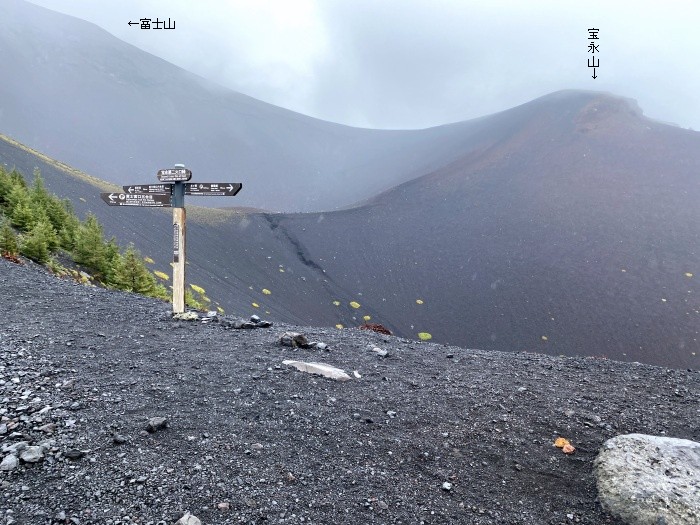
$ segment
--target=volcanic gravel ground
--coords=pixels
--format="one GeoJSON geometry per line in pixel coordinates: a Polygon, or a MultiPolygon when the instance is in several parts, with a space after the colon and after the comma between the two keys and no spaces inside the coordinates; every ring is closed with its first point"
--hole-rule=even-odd
{"type": "Polygon", "coordinates": [[[131,294],[113,292],[60,280],[31,264],[19,266],[0,259],[0,444],[4,448],[24,440],[28,446],[44,445],[44,460],[0,473],[0,524],[64,524],[172,524],[188,510],[205,524],[256,523],[596,524],[621,523],[604,512],[597,501],[592,463],[602,442],[618,434],[637,432],[700,440],[699,415],[700,373],[603,360],[489,352],[428,344],[352,329],[301,328],[278,324],[268,329],[236,330],[225,328],[225,322],[172,321],[167,304],[131,294]],[[321,361],[361,375],[343,383],[303,373],[282,364],[283,359],[321,361]],[[290,328],[329,345],[329,352],[280,347],[278,337],[290,328]],[[167,417],[168,427],[150,434],[144,430],[150,417],[167,417]],[[552,444],[559,435],[570,439],[577,452],[567,456],[552,444]],[[384,358],[369,350],[376,345],[390,353],[384,358]]]}

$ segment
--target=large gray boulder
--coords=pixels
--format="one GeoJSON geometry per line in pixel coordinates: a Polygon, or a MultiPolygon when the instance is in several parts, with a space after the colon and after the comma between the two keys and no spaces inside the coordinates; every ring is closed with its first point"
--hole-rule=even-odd
{"type": "Polygon", "coordinates": [[[618,435],[604,443],[594,464],[600,501],[604,509],[631,525],[700,525],[700,443],[688,440],[639,434],[618,435]]]}

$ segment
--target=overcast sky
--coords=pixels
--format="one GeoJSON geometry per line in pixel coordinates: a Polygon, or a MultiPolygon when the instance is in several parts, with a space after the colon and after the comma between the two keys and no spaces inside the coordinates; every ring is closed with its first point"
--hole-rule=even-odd
{"type": "Polygon", "coordinates": [[[388,128],[419,128],[478,117],[511,107],[553,91],[570,88],[602,90],[637,99],[647,116],[700,130],[700,1],[685,1],[511,0],[135,0],[32,0],[33,3],[91,21],[118,37],[193,72],[261,100],[319,118],[356,126],[388,128]],[[590,77],[587,28],[599,28],[597,80],[590,77]],[[143,30],[126,22],[157,17],[176,21],[175,31],[143,30]]]}

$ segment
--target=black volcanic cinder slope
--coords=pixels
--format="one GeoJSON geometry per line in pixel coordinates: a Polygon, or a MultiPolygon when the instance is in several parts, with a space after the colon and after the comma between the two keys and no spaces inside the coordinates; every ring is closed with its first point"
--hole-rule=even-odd
{"type": "Polygon", "coordinates": [[[436,340],[467,346],[605,357],[695,368],[700,365],[700,300],[698,282],[700,271],[700,134],[645,120],[627,100],[572,91],[547,97],[530,104],[531,118],[515,135],[492,148],[466,156],[452,165],[383,194],[364,207],[333,214],[285,217],[279,224],[298,238],[312,260],[322,262],[325,270],[363,306],[381,314],[377,320],[387,324],[403,336],[416,337],[418,332],[430,332],[436,340]]]}
{"type": "MultiPolygon", "coordinates": [[[[252,99],[205,80],[123,42],[91,24],[17,0],[2,0],[0,26],[0,132],[91,174],[117,184],[149,183],[158,169],[183,161],[192,169],[198,181],[223,181],[242,182],[246,190],[236,198],[236,205],[286,211],[321,211],[347,206],[444,165],[465,152],[492,142],[487,121],[479,120],[417,131],[383,131],[352,128],[317,120],[252,99]]],[[[200,203],[215,206],[228,206],[226,199],[203,199],[200,203]]]]}
{"type": "MultiPolygon", "coordinates": [[[[435,341],[489,349],[603,357],[698,369],[700,304],[698,299],[700,199],[700,141],[697,133],[659,124],[642,117],[637,107],[623,99],[594,93],[560,92],[481,120],[491,142],[436,172],[396,187],[358,208],[315,214],[218,214],[189,210],[188,281],[201,286],[229,312],[245,316],[255,313],[298,324],[358,326],[366,315],[408,338],[429,332],[435,341]]],[[[157,260],[153,268],[169,272],[171,220],[167,211],[107,208],[96,196],[100,190],[0,140],[0,160],[28,172],[40,165],[49,187],[74,202],[79,212],[94,211],[105,225],[106,231],[157,260]]]]}
{"type": "Polygon", "coordinates": [[[46,444],[43,460],[0,472],[0,513],[7,523],[26,525],[66,522],[90,525],[175,522],[188,510],[206,524],[264,523],[287,524],[449,524],[500,525],[543,524],[622,525],[622,521],[604,512],[598,502],[592,463],[604,441],[616,435],[637,432],[699,441],[696,400],[700,392],[700,373],[590,359],[490,352],[417,342],[358,330],[319,329],[277,324],[271,329],[227,330],[223,323],[177,322],[159,301],[59,280],[28,265],[21,267],[0,258],[0,406],[9,431],[0,434],[0,447],[46,444]],[[286,359],[321,361],[361,375],[343,383],[299,372],[281,363],[286,359]],[[300,330],[330,347],[324,352],[279,346],[278,337],[284,330],[300,330]],[[568,456],[552,445],[559,435],[571,440],[577,451],[568,456]],[[166,417],[168,427],[155,433],[144,432],[148,419],[166,417]],[[390,353],[384,359],[368,349],[377,345],[390,353]]]}

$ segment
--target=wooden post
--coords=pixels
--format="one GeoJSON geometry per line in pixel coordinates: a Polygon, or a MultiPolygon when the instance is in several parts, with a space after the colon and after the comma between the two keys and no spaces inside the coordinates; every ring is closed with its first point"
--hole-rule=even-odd
{"type": "Polygon", "coordinates": [[[186,245],[186,211],[184,207],[184,184],[181,182],[175,182],[173,189],[173,302],[173,314],[182,313],[185,311],[185,285],[186,245]]]}

